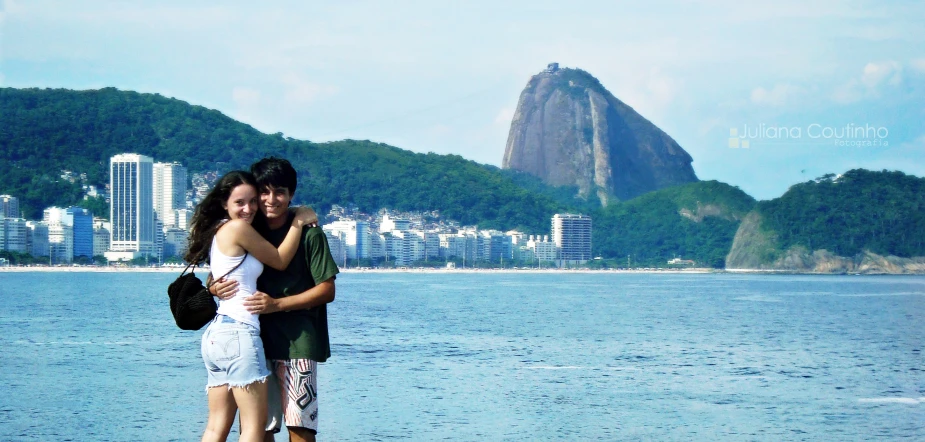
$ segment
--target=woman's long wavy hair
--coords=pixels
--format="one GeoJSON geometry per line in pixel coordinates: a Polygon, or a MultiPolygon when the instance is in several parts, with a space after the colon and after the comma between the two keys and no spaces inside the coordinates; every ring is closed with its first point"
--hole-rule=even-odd
{"type": "MultiPolygon", "coordinates": [[[[227,202],[234,188],[243,184],[251,185],[257,190],[257,185],[253,175],[249,172],[236,170],[229,172],[220,178],[213,188],[197,206],[191,221],[191,226],[187,252],[184,257],[186,262],[199,264],[207,260],[213,238],[222,220],[228,218],[228,214],[223,204],[227,202]]],[[[262,212],[258,211],[255,215],[255,220],[263,216],[262,212]]]]}

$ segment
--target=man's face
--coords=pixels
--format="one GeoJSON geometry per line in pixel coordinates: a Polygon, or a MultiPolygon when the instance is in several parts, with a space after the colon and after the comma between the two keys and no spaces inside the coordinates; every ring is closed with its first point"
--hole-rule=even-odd
{"type": "Polygon", "coordinates": [[[267,186],[262,188],[260,195],[260,209],[266,216],[268,221],[272,222],[273,220],[284,219],[288,216],[288,210],[292,197],[288,188],[282,187],[277,187],[267,186]]]}

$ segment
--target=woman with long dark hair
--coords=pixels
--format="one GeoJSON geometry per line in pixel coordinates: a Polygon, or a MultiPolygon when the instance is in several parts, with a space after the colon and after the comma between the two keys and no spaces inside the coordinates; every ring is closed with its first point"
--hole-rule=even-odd
{"type": "Polygon", "coordinates": [[[197,207],[192,222],[188,251],[185,258],[188,262],[200,263],[208,258],[213,276],[238,281],[238,291],[233,297],[220,300],[216,318],[210,323],[202,337],[202,356],[208,371],[208,389],[209,417],[202,441],[225,441],[235,418],[236,411],[240,410],[241,441],[263,441],[267,416],[267,390],[266,379],[269,375],[260,334],[258,315],[248,312],[242,302],[256,292],[256,281],[266,265],[279,270],[285,270],[297,251],[303,225],[317,223],[317,215],[309,208],[299,208],[285,239],[277,249],[263,238],[251,225],[257,217],[263,216],[258,209],[257,183],[249,172],[233,171],[223,176],[197,207]]]}

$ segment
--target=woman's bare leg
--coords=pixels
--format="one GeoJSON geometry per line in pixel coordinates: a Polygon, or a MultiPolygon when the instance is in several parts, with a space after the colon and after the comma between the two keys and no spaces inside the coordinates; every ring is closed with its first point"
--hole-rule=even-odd
{"type": "Polygon", "coordinates": [[[202,438],[202,442],[224,442],[227,438],[234,420],[237,409],[234,396],[225,385],[209,388],[208,393],[209,415],[206,429],[202,438]]]}
{"type": "Polygon", "coordinates": [[[238,387],[232,388],[232,393],[240,411],[241,435],[240,442],[261,442],[264,440],[267,417],[267,382],[254,382],[245,387],[238,387]]]}

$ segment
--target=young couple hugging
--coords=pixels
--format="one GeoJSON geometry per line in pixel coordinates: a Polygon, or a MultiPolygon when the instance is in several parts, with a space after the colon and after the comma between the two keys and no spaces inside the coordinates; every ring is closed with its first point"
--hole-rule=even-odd
{"type": "Polygon", "coordinates": [[[288,428],[291,441],[314,441],[317,428],[317,364],[330,356],[326,307],[335,297],[335,276],[339,272],[323,232],[317,224],[317,217],[310,207],[291,210],[289,206],[297,185],[297,173],[287,160],[270,157],[253,164],[250,171],[234,171],[224,175],[197,207],[193,218],[186,261],[191,262],[208,253],[212,275],[223,277],[210,286],[210,291],[219,298],[218,313],[202,336],[202,356],[208,372],[207,386],[209,417],[202,441],[224,441],[230,432],[236,413],[240,409],[241,441],[271,441],[284,423],[288,428]]]}

